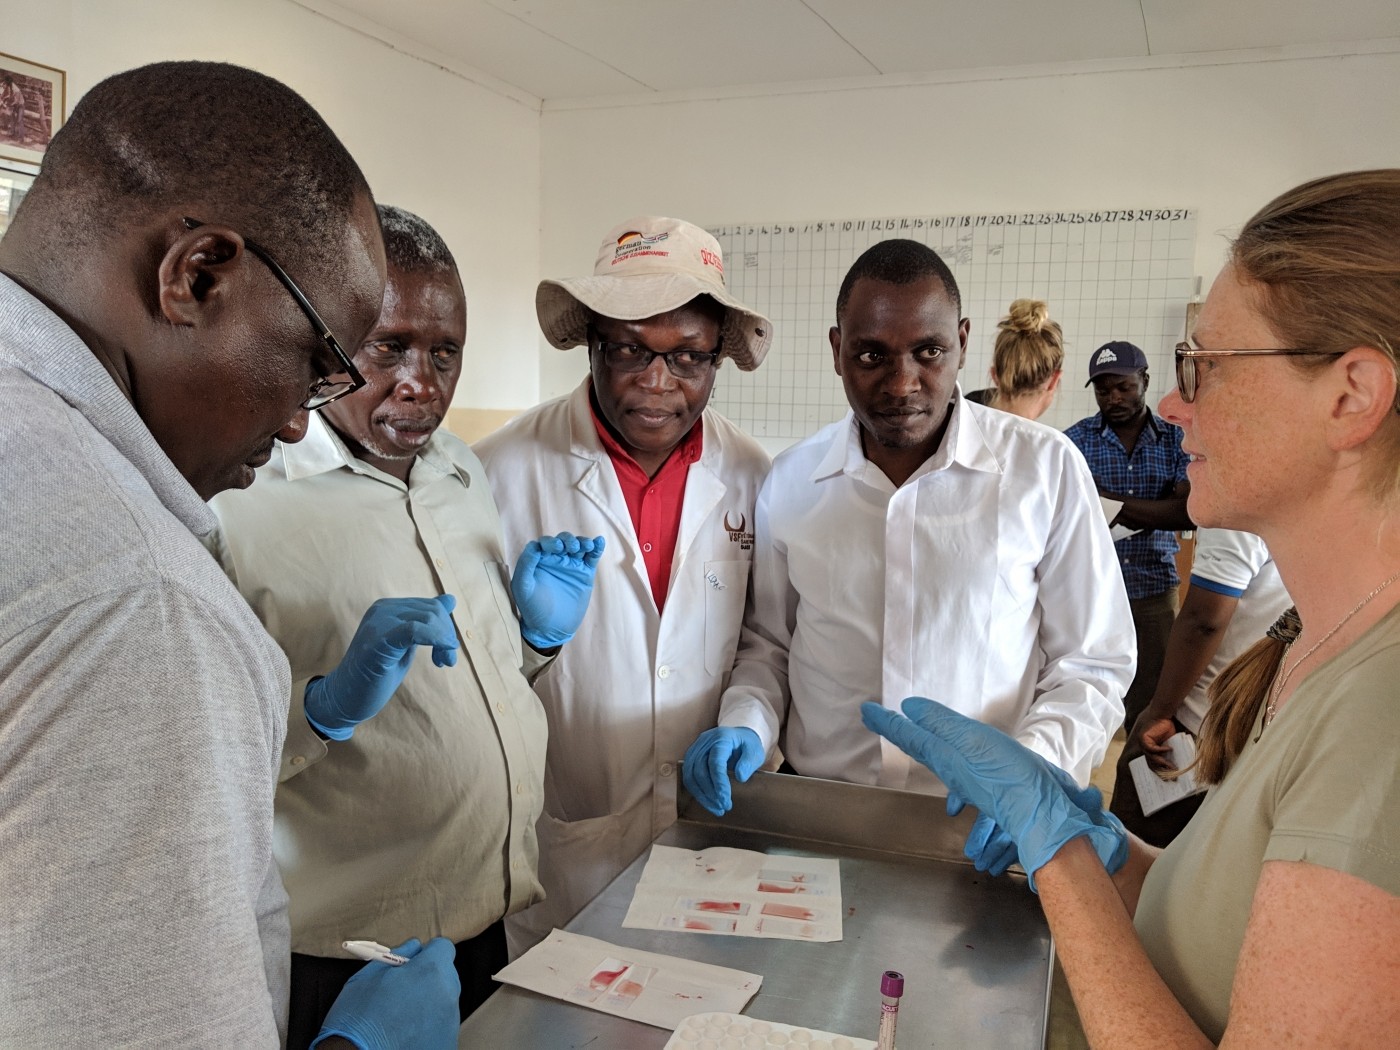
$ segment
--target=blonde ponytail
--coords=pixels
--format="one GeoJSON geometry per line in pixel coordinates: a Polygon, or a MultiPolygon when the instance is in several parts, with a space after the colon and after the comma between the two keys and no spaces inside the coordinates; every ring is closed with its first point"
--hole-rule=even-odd
{"type": "Polygon", "coordinates": [[[1301,623],[1295,608],[1289,608],[1269,629],[1266,636],[1247,650],[1220,673],[1209,687],[1210,706],[1198,736],[1196,760],[1190,768],[1203,783],[1217,784],[1222,781],[1247,742],[1286,652],[1301,631],[1301,623]]]}

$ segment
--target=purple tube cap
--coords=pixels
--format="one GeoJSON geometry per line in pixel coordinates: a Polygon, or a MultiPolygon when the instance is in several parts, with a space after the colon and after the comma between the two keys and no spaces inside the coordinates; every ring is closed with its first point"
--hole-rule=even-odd
{"type": "Polygon", "coordinates": [[[883,972],[881,979],[881,995],[896,998],[902,996],[904,988],[904,979],[901,973],[892,970],[883,972]]]}

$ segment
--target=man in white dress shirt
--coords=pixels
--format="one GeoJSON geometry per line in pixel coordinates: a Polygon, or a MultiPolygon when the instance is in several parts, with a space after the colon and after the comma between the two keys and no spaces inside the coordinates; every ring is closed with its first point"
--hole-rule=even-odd
{"type": "Polygon", "coordinates": [[[1122,696],[1133,675],[1135,650],[1131,614],[1092,478],[1074,445],[1049,427],[965,401],[955,383],[970,332],[954,277],[936,253],[916,241],[892,240],[875,245],[859,258],[843,282],[830,338],[835,368],[845,386],[851,413],[778,456],[756,504],[753,602],[717,727],[701,735],[685,756],[684,780],[694,795],[716,814],[730,808],[729,774],[745,780],[778,745],[797,774],[910,790],[943,791],[936,777],[861,725],[859,704],[871,696],[894,708],[907,695],[925,695],[1001,729],[1085,783],[1123,717],[1122,696]]]}

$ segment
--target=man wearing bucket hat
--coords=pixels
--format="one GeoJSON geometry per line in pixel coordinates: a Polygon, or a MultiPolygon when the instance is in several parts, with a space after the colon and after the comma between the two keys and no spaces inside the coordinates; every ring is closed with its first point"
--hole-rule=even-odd
{"type": "MultiPolygon", "coordinates": [[[[1105,343],[1091,357],[1087,384],[1092,384],[1100,412],[1071,426],[1065,433],[1084,455],[1101,495],[1124,504],[1111,524],[1135,531],[1114,543],[1129,598],[1138,646],[1138,669],[1124,700],[1127,729],[1131,728],[1153,695],[1165,656],[1167,642],[1176,613],[1179,578],[1174,559],[1179,546],[1175,530],[1193,528],[1185,507],[1189,488],[1186,472],[1188,458],[1181,448],[1183,429],[1154,415],[1147,403],[1148,361],[1141,348],[1122,340],[1105,343]]],[[[1119,778],[1131,785],[1131,776],[1119,778]]]]}
{"type": "Polygon", "coordinates": [[[770,461],[759,445],[707,406],[718,368],[728,359],[745,372],[759,367],[771,343],[770,322],[728,294],[719,244],[701,228],[674,218],[640,217],[621,224],[604,237],[591,277],[541,281],[536,310],[544,334],[557,349],[587,346],[591,373],[571,395],[540,406],[476,445],[497,500],[508,545],[539,535],[539,522],[566,519],[607,541],[589,614],[547,678],[535,684],[549,719],[544,813],[539,824],[540,878],[549,899],[507,921],[512,951],[518,953],[570,918],[675,820],[680,759],[697,733],[715,723],[719,700],[733,663],[749,587],[755,500],[770,461]]]}

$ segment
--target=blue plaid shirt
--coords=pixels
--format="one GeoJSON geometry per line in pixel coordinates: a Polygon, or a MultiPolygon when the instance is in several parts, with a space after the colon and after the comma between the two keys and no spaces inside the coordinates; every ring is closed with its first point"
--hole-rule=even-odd
{"type": "MultiPolygon", "coordinates": [[[[1148,421],[1129,456],[1115,432],[1104,423],[1101,412],[1078,422],[1064,432],[1083,454],[1097,485],[1106,492],[1155,500],[1171,496],[1176,483],[1187,479],[1188,456],[1181,449],[1183,429],[1158,417],[1148,409],[1148,421]]],[[[1175,531],[1151,529],[1115,542],[1115,547],[1130,600],[1155,596],[1170,590],[1180,584],[1174,557],[1179,548],[1175,531]]]]}

